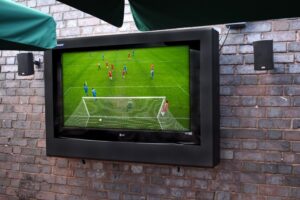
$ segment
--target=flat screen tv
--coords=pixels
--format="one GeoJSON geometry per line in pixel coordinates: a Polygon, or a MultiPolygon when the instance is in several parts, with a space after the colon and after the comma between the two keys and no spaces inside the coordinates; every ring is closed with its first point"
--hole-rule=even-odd
{"type": "Polygon", "coordinates": [[[219,88],[218,53],[218,33],[212,29],[180,29],[174,30],[127,34],[121,34],[84,38],[63,39],[58,41],[57,49],[45,52],[46,125],[47,141],[47,155],[125,161],[211,167],[218,163],[219,159],[219,88]]]}

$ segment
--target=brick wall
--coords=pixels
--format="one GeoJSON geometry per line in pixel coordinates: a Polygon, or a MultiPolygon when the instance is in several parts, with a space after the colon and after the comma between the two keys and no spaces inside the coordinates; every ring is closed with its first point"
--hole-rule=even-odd
{"type": "MultiPolygon", "coordinates": [[[[35,75],[27,77],[17,76],[16,51],[0,51],[0,165],[0,200],[35,199],[52,200],[115,199],[128,200],[185,199],[246,200],[250,199],[267,200],[300,199],[300,118],[300,18],[249,23],[244,30],[232,30],[221,52],[220,58],[221,88],[221,163],[213,169],[134,163],[128,163],[88,160],[83,164],[80,159],[68,159],[45,156],[45,119],[43,67],[35,70],[35,75]],[[275,70],[268,72],[257,72],[253,70],[253,42],[262,39],[274,39],[275,70]]],[[[126,32],[135,32],[136,28],[130,15],[130,9],[126,7],[125,24],[119,29],[99,20],[53,0],[17,0],[23,4],[53,15],[57,23],[57,33],[59,38],[88,36],[126,32]]],[[[215,27],[221,34],[221,44],[225,38],[226,28],[221,25],[215,27]]],[[[43,53],[38,51],[34,57],[42,57],[43,53]]]]}

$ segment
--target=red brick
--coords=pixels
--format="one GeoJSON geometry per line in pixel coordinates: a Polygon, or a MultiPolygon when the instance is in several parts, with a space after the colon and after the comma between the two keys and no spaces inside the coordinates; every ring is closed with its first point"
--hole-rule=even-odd
{"type": "Polygon", "coordinates": [[[291,142],[291,147],[292,151],[299,153],[300,153],[300,142],[291,142]]]}
{"type": "Polygon", "coordinates": [[[240,128],[257,128],[257,120],[258,122],[257,118],[240,118],[240,128]]]}
{"type": "Polygon", "coordinates": [[[277,86],[267,86],[266,89],[266,95],[279,95],[283,96],[284,94],[283,90],[284,92],[283,86],[279,85],[275,85],[277,86]]]}
{"type": "Polygon", "coordinates": [[[88,185],[88,179],[82,178],[68,178],[67,180],[67,184],[69,185],[83,187],[88,185]]]}
{"type": "Polygon", "coordinates": [[[236,107],[234,110],[235,116],[242,117],[264,117],[265,115],[265,108],[256,108],[240,107],[236,107]]]}
{"type": "Polygon", "coordinates": [[[293,176],[286,176],[285,179],[285,185],[293,187],[300,187],[300,177],[297,173],[297,175],[294,174],[293,176]]]}
{"type": "Polygon", "coordinates": [[[197,200],[210,200],[214,199],[214,192],[206,191],[197,191],[195,195],[196,199],[197,200]]]}
{"type": "Polygon", "coordinates": [[[44,148],[46,147],[46,143],[45,139],[39,139],[37,143],[37,147],[44,148]]]}
{"type": "MultiPolygon", "coordinates": [[[[125,192],[127,192],[129,191],[129,187],[128,184],[124,183],[104,183],[104,189],[109,190],[125,192]]],[[[161,195],[165,193],[165,190],[158,186],[145,186],[145,189],[147,193],[154,194],[159,194],[161,195]]]]}
{"type": "Polygon", "coordinates": [[[264,154],[262,152],[254,151],[236,151],[234,155],[234,158],[240,160],[248,160],[259,161],[263,161],[264,159],[264,154]]]}
{"type": "Polygon", "coordinates": [[[275,151],[277,152],[266,152],[265,155],[265,161],[270,162],[280,162],[282,161],[282,157],[281,152],[277,151],[279,152],[275,151]]]}
{"type": "Polygon", "coordinates": [[[203,170],[199,169],[200,170],[194,169],[190,169],[186,171],[188,177],[198,178],[203,179],[213,179],[214,176],[215,178],[215,173],[211,171],[207,170],[203,170]]]}
{"type": "Polygon", "coordinates": [[[240,175],[240,181],[244,183],[248,183],[261,184],[265,183],[265,176],[264,174],[254,173],[242,173],[238,174],[240,175]]]}
{"type": "Polygon", "coordinates": [[[293,131],[295,132],[289,131],[291,132],[284,132],[284,137],[286,140],[293,141],[300,141],[300,132],[298,131],[293,131]]]}
{"type": "Polygon", "coordinates": [[[42,105],[45,104],[45,98],[40,96],[31,96],[29,100],[29,103],[32,104],[38,104],[42,105]]]}
{"type": "Polygon", "coordinates": [[[261,185],[259,187],[259,194],[271,196],[278,196],[285,197],[289,196],[290,190],[288,187],[281,186],[261,185]]]}
{"type": "Polygon", "coordinates": [[[64,185],[60,185],[54,184],[51,188],[51,192],[58,193],[67,194],[71,194],[72,186],[64,185]]]}
{"type": "Polygon", "coordinates": [[[282,141],[278,140],[276,141],[260,141],[259,143],[259,147],[257,148],[261,149],[266,150],[285,151],[289,151],[290,149],[290,143],[287,141],[282,141]]]}
{"type": "Polygon", "coordinates": [[[38,166],[31,164],[23,164],[22,163],[21,168],[20,170],[25,172],[34,173],[38,173],[40,172],[40,168],[38,166]]]}
{"type": "Polygon", "coordinates": [[[49,192],[41,191],[37,193],[36,197],[37,199],[46,200],[55,200],[55,193],[49,192]]]}
{"type": "Polygon", "coordinates": [[[281,175],[277,175],[271,174],[273,175],[266,175],[266,184],[275,185],[283,185],[285,181],[285,176],[281,175]]]}
{"type": "Polygon", "coordinates": [[[260,96],[265,94],[266,89],[265,87],[249,86],[237,86],[235,92],[236,95],[247,96],[260,96]]]}
{"type": "Polygon", "coordinates": [[[245,194],[236,193],[232,194],[232,200],[266,200],[266,197],[264,196],[253,194],[245,194]]]}
{"type": "Polygon", "coordinates": [[[291,104],[291,99],[288,97],[281,97],[277,96],[273,96],[271,97],[263,97],[259,98],[258,102],[259,102],[258,106],[282,106],[280,107],[286,106],[290,106],[291,104]]]}
{"type": "Polygon", "coordinates": [[[164,177],[158,176],[151,176],[150,179],[150,183],[156,185],[165,185],[166,183],[166,181],[164,177]]]}
{"type": "Polygon", "coordinates": [[[198,180],[196,179],[193,185],[195,188],[203,189],[207,189],[208,187],[208,181],[206,180],[198,180]]]}
{"type": "Polygon", "coordinates": [[[291,120],[283,119],[260,119],[258,122],[258,126],[259,128],[274,129],[286,129],[291,127],[291,120]]]}
{"type": "Polygon", "coordinates": [[[240,186],[233,183],[230,183],[217,180],[213,180],[210,187],[211,187],[212,190],[217,191],[227,191],[238,192],[240,186]]]}
{"type": "Polygon", "coordinates": [[[67,168],[63,168],[53,167],[52,170],[54,175],[70,176],[72,175],[72,170],[67,168]]]}
{"type": "Polygon", "coordinates": [[[173,187],[190,187],[192,185],[192,181],[188,179],[176,178],[169,178],[165,180],[165,184],[168,186],[173,187]]]}
{"type": "Polygon", "coordinates": [[[235,106],[241,105],[240,104],[240,99],[239,97],[225,96],[221,96],[220,99],[220,105],[235,106]]]}
{"type": "Polygon", "coordinates": [[[292,75],[282,74],[277,75],[273,74],[267,74],[269,75],[264,75],[260,76],[260,84],[267,85],[288,85],[292,83],[292,75]]]}

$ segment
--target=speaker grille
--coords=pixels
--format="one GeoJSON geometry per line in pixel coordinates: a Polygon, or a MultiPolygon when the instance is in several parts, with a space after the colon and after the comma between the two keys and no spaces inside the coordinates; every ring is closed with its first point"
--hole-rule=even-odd
{"type": "Polygon", "coordinates": [[[18,75],[21,76],[25,76],[34,74],[34,69],[33,58],[33,54],[31,53],[21,53],[17,55],[18,67],[18,75]]]}
{"type": "Polygon", "coordinates": [[[259,41],[253,42],[254,52],[254,69],[257,70],[270,70],[274,68],[273,53],[273,40],[261,40],[263,41],[259,41]]]}

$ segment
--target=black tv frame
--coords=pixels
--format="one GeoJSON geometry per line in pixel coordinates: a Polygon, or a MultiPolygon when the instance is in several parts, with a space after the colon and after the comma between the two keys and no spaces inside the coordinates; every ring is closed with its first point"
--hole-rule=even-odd
{"type": "MultiPolygon", "coordinates": [[[[45,52],[45,71],[46,125],[46,150],[48,156],[56,156],[109,160],[151,163],[170,164],[179,166],[184,165],[191,166],[212,167],[219,163],[220,158],[219,139],[219,54],[218,50],[219,46],[218,32],[213,29],[206,29],[195,28],[191,29],[182,29],[141,33],[111,35],[83,38],[65,39],[58,41],[57,48],[45,52]],[[58,98],[61,88],[61,76],[60,67],[56,62],[60,53],[85,48],[107,47],[120,46],[151,45],[173,42],[192,41],[200,43],[199,60],[199,69],[190,69],[191,73],[197,71],[201,72],[195,76],[195,74],[190,75],[191,80],[191,99],[193,99],[193,94],[200,94],[198,103],[196,103],[200,108],[200,112],[193,113],[193,104],[191,107],[192,126],[198,127],[200,131],[200,142],[195,144],[165,142],[159,143],[143,142],[98,140],[86,138],[74,137],[65,137],[64,132],[69,130],[61,128],[56,128],[62,126],[62,122],[59,108],[61,108],[62,100],[58,98]],[[196,77],[200,80],[196,80],[192,76],[196,77]]],[[[81,134],[89,131],[88,129],[74,128],[70,131],[81,134]]],[[[118,134],[119,130],[112,130],[111,133],[118,134]]]]}

